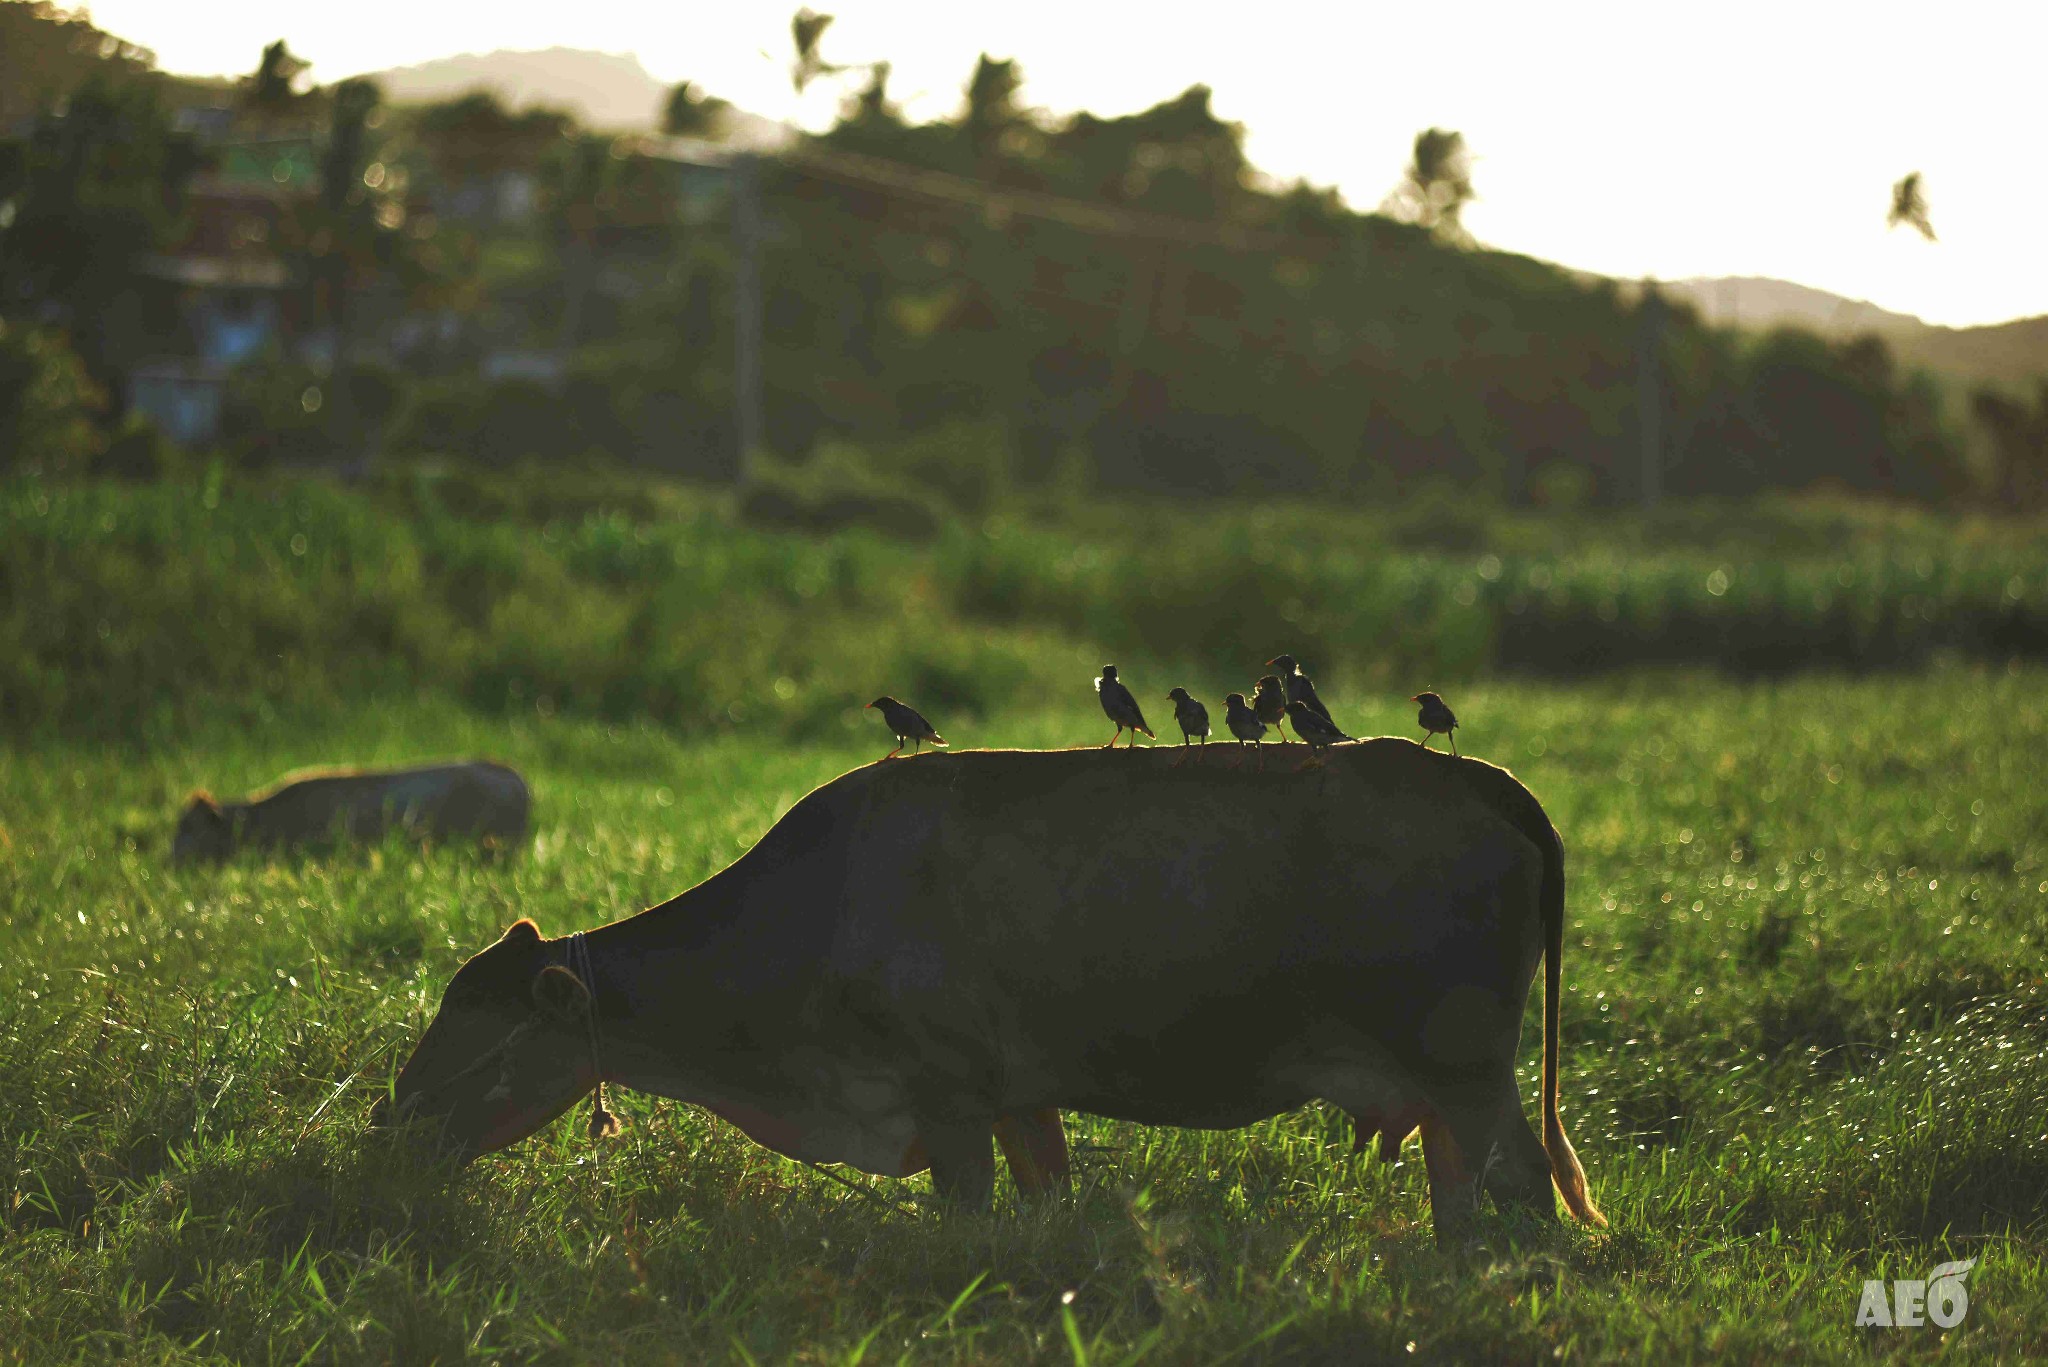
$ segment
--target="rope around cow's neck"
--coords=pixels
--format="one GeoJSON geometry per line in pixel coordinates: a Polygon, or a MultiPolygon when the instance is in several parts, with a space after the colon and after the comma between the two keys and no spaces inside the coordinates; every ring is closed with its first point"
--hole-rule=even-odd
{"type": "Polygon", "coordinates": [[[601,1030],[595,998],[596,982],[593,963],[584,932],[578,931],[568,936],[568,968],[582,980],[587,995],[586,1016],[591,1062],[597,1078],[587,1132],[593,1140],[615,1135],[621,1127],[615,1115],[608,1110],[605,1100],[605,1072],[603,1067],[601,1030]]]}

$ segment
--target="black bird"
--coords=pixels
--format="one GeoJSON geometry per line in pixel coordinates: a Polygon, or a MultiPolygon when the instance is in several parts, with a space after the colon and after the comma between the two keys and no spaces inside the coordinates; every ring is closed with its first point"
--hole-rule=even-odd
{"type": "Polygon", "coordinates": [[[913,743],[915,752],[927,740],[942,748],[948,744],[924,717],[913,708],[885,694],[867,705],[864,710],[873,709],[880,711],[884,720],[898,740],[897,746],[884,759],[893,757],[899,753],[904,743],[913,743]]]}
{"type": "Polygon", "coordinates": [[[1355,739],[1342,731],[1333,723],[1300,700],[1287,705],[1287,712],[1298,736],[1311,747],[1311,758],[1302,767],[1319,766],[1322,762],[1320,753],[1323,748],[1336,743],[1355,739]]]}
{"type": "Polygon", "coordinates": [[[1283,723],[1287,717],[1287,699],[1281,680],[1275,675],[1266,675],[1257,680],[1252,706],[1258,720],[1279,730],[1282,745],[1288,743],[1283,723]]]}
{"type": "Polygon", "coordinates": [[[1445,734],[1450,743],[1451,751],[1454,755],[1458,754],[1453,733],[1459,724],[1453,712],[1438,694],[1426,691],[1414,696],[1410,700],[1419,704],[1418,724],[1425,729],[1425,738],[1423,742],[1426,748],[1434,734],[1445,734]]]}
{"type": "MultiPolygon", "coordinates": [[[[1176,686],[1167,696],[1174,704],[1175,719],[1183,734],[1184,749],[1195,739],[1199,738],[1204,748],[1211,731],[1209,719],[1205,706],[1190,695],[1184,687],[1176,686]]],[[[1185,754],[1182,759],[1174,763],[1184,762],[1185,754]]]]}
{"type": "MultiPolygon", "coordinates": [[[[1259,767],[1263,768],[1262,740],[1267,728],[1247,703],[1243,694],[1234,692],[1226,696],[1226,724],[1232,735],[1238,740],[1240,751],[1246,741],[1254,745],[1259,767]]],[[[1241,752],[1236,767],[1242,767],[1241,752]]]]}
{"type": "Polygon", "coordinates": [[[1290,654],[1282,654],[1267,662],[1268,667],[1277,669],[1284,686],[1286,700],[1291,703],[1299,700],[1327,720],[1333,720],[1329,711],[1316,694],[1313,684],[1290,654]]]}
{"type": "Polygon", "coordinates": [[[1095,683],[1101,705],[1106,716],[1116,724],[1117,731],[1105,748],[1112,748],[1127,727],[1133,733],[1130,745],[1134,746],[1136,734],[1141,732],[1151,738],[1157,738],[1145,721],[1137,700],[1126,686],[1117,678],[1117,666],[1106,663],[1095,683]]]}

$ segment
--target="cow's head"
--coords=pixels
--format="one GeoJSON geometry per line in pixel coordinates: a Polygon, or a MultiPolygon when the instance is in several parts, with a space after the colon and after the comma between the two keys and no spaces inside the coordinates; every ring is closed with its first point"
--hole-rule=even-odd
{"type": "Polygon", "coordinates": [[[217,860],[226,858],[232,851],[233,833],[231,820],[216,800],[202,791],[193,795],[181,816],[175,834],[172,849],[173,861],[182,862],[198,859],[217,860]]]}
{"type": "Polygon", "coordinates": [[[540,1129],[590,1091],[598,1080],[589,1035],[590,992],[584,982],[550,955],[533,921],[521,919],[500,940],[466,961],[447,986],[438,1012],[399,1075],[390,1101],[379,1104],[371,1120],[374,1127],[393,1122],[416,1124],[462,1162],[509,1145],[540,1129]]]}

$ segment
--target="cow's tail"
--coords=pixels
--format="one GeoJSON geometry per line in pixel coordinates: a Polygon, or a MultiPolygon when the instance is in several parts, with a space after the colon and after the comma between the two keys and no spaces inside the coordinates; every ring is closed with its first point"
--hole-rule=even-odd
{"type": "Polygon", "coordinates": [[[1543,852],[1541,903],[1545,940],[1545,994],[1542,1080],[1543,1144],[1551,1165],[1553,1178],[1568,1209],[1577,1219],[1602,1228],[1608,1223],[1591,1198],[1583,1169],[1560,1120],[1557,1108],[1561,995],[1561,962],[1565,913],[1563,853],[1561,839],[1552,827],[1539,842],[1543,852]]]}

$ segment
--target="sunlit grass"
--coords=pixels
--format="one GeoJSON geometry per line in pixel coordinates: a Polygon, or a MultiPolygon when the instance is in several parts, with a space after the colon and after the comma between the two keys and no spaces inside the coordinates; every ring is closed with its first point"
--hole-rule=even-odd
{"type": "Polygon", "coordinates": [[[1933,661],[2048,657],[2048,546],[2034,525],[1839,505],[1677,506],[1654,515],[1536,516],[1452,508],[1441,527],[1419,514],[1328,508],[1118,506],[1025,510],[942,524],[929,542],[901,542],[856,527],[817,537],[767,531],[734,522],[724,498],[649,481],[501,480],[504,505],[458,514],[425,478],[366,489],[239,475],[188,485],[1,483],[0,706],[13,721],[127,739],[217,722],[228,708],[262,725],[281,699],[333,706],[425,690],[492,714],[640,718],[700,735],[741,729],[812,741],[844,731],[851,679],[960,715],[992,719],[1045,708],[1066,680],[1107,660],[1214,677],[1287,648],[1328,677],[1398,693],[1509,672],[1557,677],[1704,664],[1749,677],[1803,668],[1919,668],[1933,661]]]}
{"type": "MultiPolygon", "coordinates": [[[[364,1136],[365,1113],[459,960],[525,914],[553,935],[634,912],[727,863],[809,787],[888,748],[873,722],[798,746],[527,715],[511,722],[411,699],[311,710],[119,747],[24,737],[0,756],[0,1358],[578,1358],[869,1360],[1324,1360],[1652,1356],[1780,1361],[1933,1351],[1941,1330],[1854,1330],[1862,1279],[1919,1275],[1947,1256],[1982,1258],[1952,1351],[2008,1360],[2048,1350],[2048,821],[2048,673],[1949,669],[1924,676],[1735,687],[1680,674],[1575,688],[1498,684],[1455,692],[1466,751],[1511,765],[1542,797],[1566,836],[1570,885],[1564,1090],[1567,1118],[1613,1229],[1487,1234],[1476,1252],[1434,1249],[1416,1150],[1394,1169],[1352,1157],[1343,1118],[1314,1109],[1220,1135],[1074,1119],[1081,1192],[1071,1205],[974,1219],[888,1212],[686,1108],[628,1097],[623,1138],[594,1148],[567,1122],[458,1176],[409,1169],[364,1136]],[[195,784],[233,793],[301,764],[464,753],[509,759],[532,777],[539,829],[523,857],[497,864],[451,848],[174,870],[165,858],[177,800],[195,784]]],[[[1082,671],[1034,710],[975,723],[934,714],[954,744],[1099,744],[1106,732],[1082,671]]],[[[1330,687],[1339,717],[1359,733],[1410,733],[1410,704],[1330,687]]],[[[1241,679],[1136,677],[1143,697],[1183,681],[1211,700],[1241,679]]]]}

